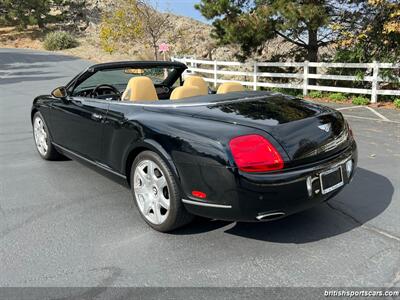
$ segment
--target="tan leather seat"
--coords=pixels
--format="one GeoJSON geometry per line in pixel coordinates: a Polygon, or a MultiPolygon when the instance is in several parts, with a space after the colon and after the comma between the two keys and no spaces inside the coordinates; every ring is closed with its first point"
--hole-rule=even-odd
{"type": "Polygon", "coordinates": [[[201,95],[207,95],[208,93],[208,86],[206,82],[202,77],[198,76],[190,76],[186,78],[183,85],[185,87],[191,86],[198,87],[200,91],[201,95]]]}
{"type": "Polygon", "coordinates": [[[124,92],[120,100],[127,101],[151,101],[158,100],[157,92],[152,81],[149,77],[143,76],[137,76],[139,77],[134,77],[130,79],[124,92]]]}
{"type": "Polygon", "coordinates": [[[244,91],[244,86],[237,82],[227,82],[220,85],[217,91],[217,94],[223,94],[231,92],[235,92],[244,91]]]}
{"type": "Polygon", "coordinates": [[[186,98],[190,97],[199,96],[203,95],[198,87],[192,86],[182,86],[174,89],[172,93],[171,92],[170,100],[174,100],[186,98]]]}

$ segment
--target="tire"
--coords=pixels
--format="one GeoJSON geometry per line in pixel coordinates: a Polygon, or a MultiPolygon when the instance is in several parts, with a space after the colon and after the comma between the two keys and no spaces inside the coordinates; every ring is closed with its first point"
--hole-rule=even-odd
{"type": "Polygon", "coordinates": [[[183,226],[192,221],[193,216],[187,212],[181,200],[180,190],[172,172],[168,166],[160,156],[154,152],[150,151],[142,151],[135,159],[132,165],[130,179],[131,189],[134,201],[142,217],[149,226],[158,231],[163,232],[168,232],[183,226]]]}
{"type": "Polygon", "coordinates": [[[37,150],[42,159],[47,160],[58,160],[62,158],[62,156],[55,148],[52,143],[48,128],[44,119],[40,112],[36,112],[33,117],[32,121],[33,131],[33,135],[36,147],[37,150]]]}

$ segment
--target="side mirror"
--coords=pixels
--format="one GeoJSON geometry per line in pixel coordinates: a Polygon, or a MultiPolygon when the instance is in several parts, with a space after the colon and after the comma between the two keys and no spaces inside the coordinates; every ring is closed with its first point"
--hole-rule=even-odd
{"type": "Polygon", "coordinates": [[[65,87],[63,86],[61,87],[59,87],[55,89],[51,92],[51,94],[53,97],[62,99],[67,97],[67,91],[65,87]]]}

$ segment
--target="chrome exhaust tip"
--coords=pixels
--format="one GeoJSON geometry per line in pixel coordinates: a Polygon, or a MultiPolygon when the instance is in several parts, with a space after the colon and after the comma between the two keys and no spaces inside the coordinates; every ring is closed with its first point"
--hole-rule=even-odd
{"type": "Polygon", "coordinates": [[[265,220],[272,220],[276,218],[278,218],[285,215],[285,213],[283,212],[273,212],[271,213],[261,214],[256,217],[256,219],[260,221],[265,220]]]}

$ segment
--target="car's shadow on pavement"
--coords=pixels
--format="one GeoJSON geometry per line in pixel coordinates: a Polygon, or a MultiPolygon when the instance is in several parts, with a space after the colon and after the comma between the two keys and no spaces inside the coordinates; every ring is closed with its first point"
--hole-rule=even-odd
{"type": "Polygon", "coordinates": [[[186,235],[202,233],[211,231],[227,226],[226,233],[247,238],[280,243],[306,243],[320,240],[344,233],[358,227],[382,213],[390,204],[394,192],[394,188],[392,184],[386,177],[362,168],[358,168],[352,183],[334,198],[309,210],[296,214],[280,220],[270,222],[248,223],[218,221],[200,218],[190,225],[174,232],[174,234],[182,234],[186,235]]]}
{"type": "Polygon", "coordinates": [[[0,52],[1,55],[0,60],[0,70],[4,71],[7,70],[13,70],[20,69],[25,70],[31,68],[39,68],[47,66],[45,65],[39,65],[45,63],[52,63],[50,62],[58,63],[64,61],[68,61],[79,60],[79,58],[71,56],[64,55],[60,55],[51,53],[42,52],[34,53],[30,51],[26,53],[24,50],[20,50],[20,52],[13,51],[9,51],[5,50],[0,52]],[[7,58],[3,60],[1,58],[7,58]]]}

